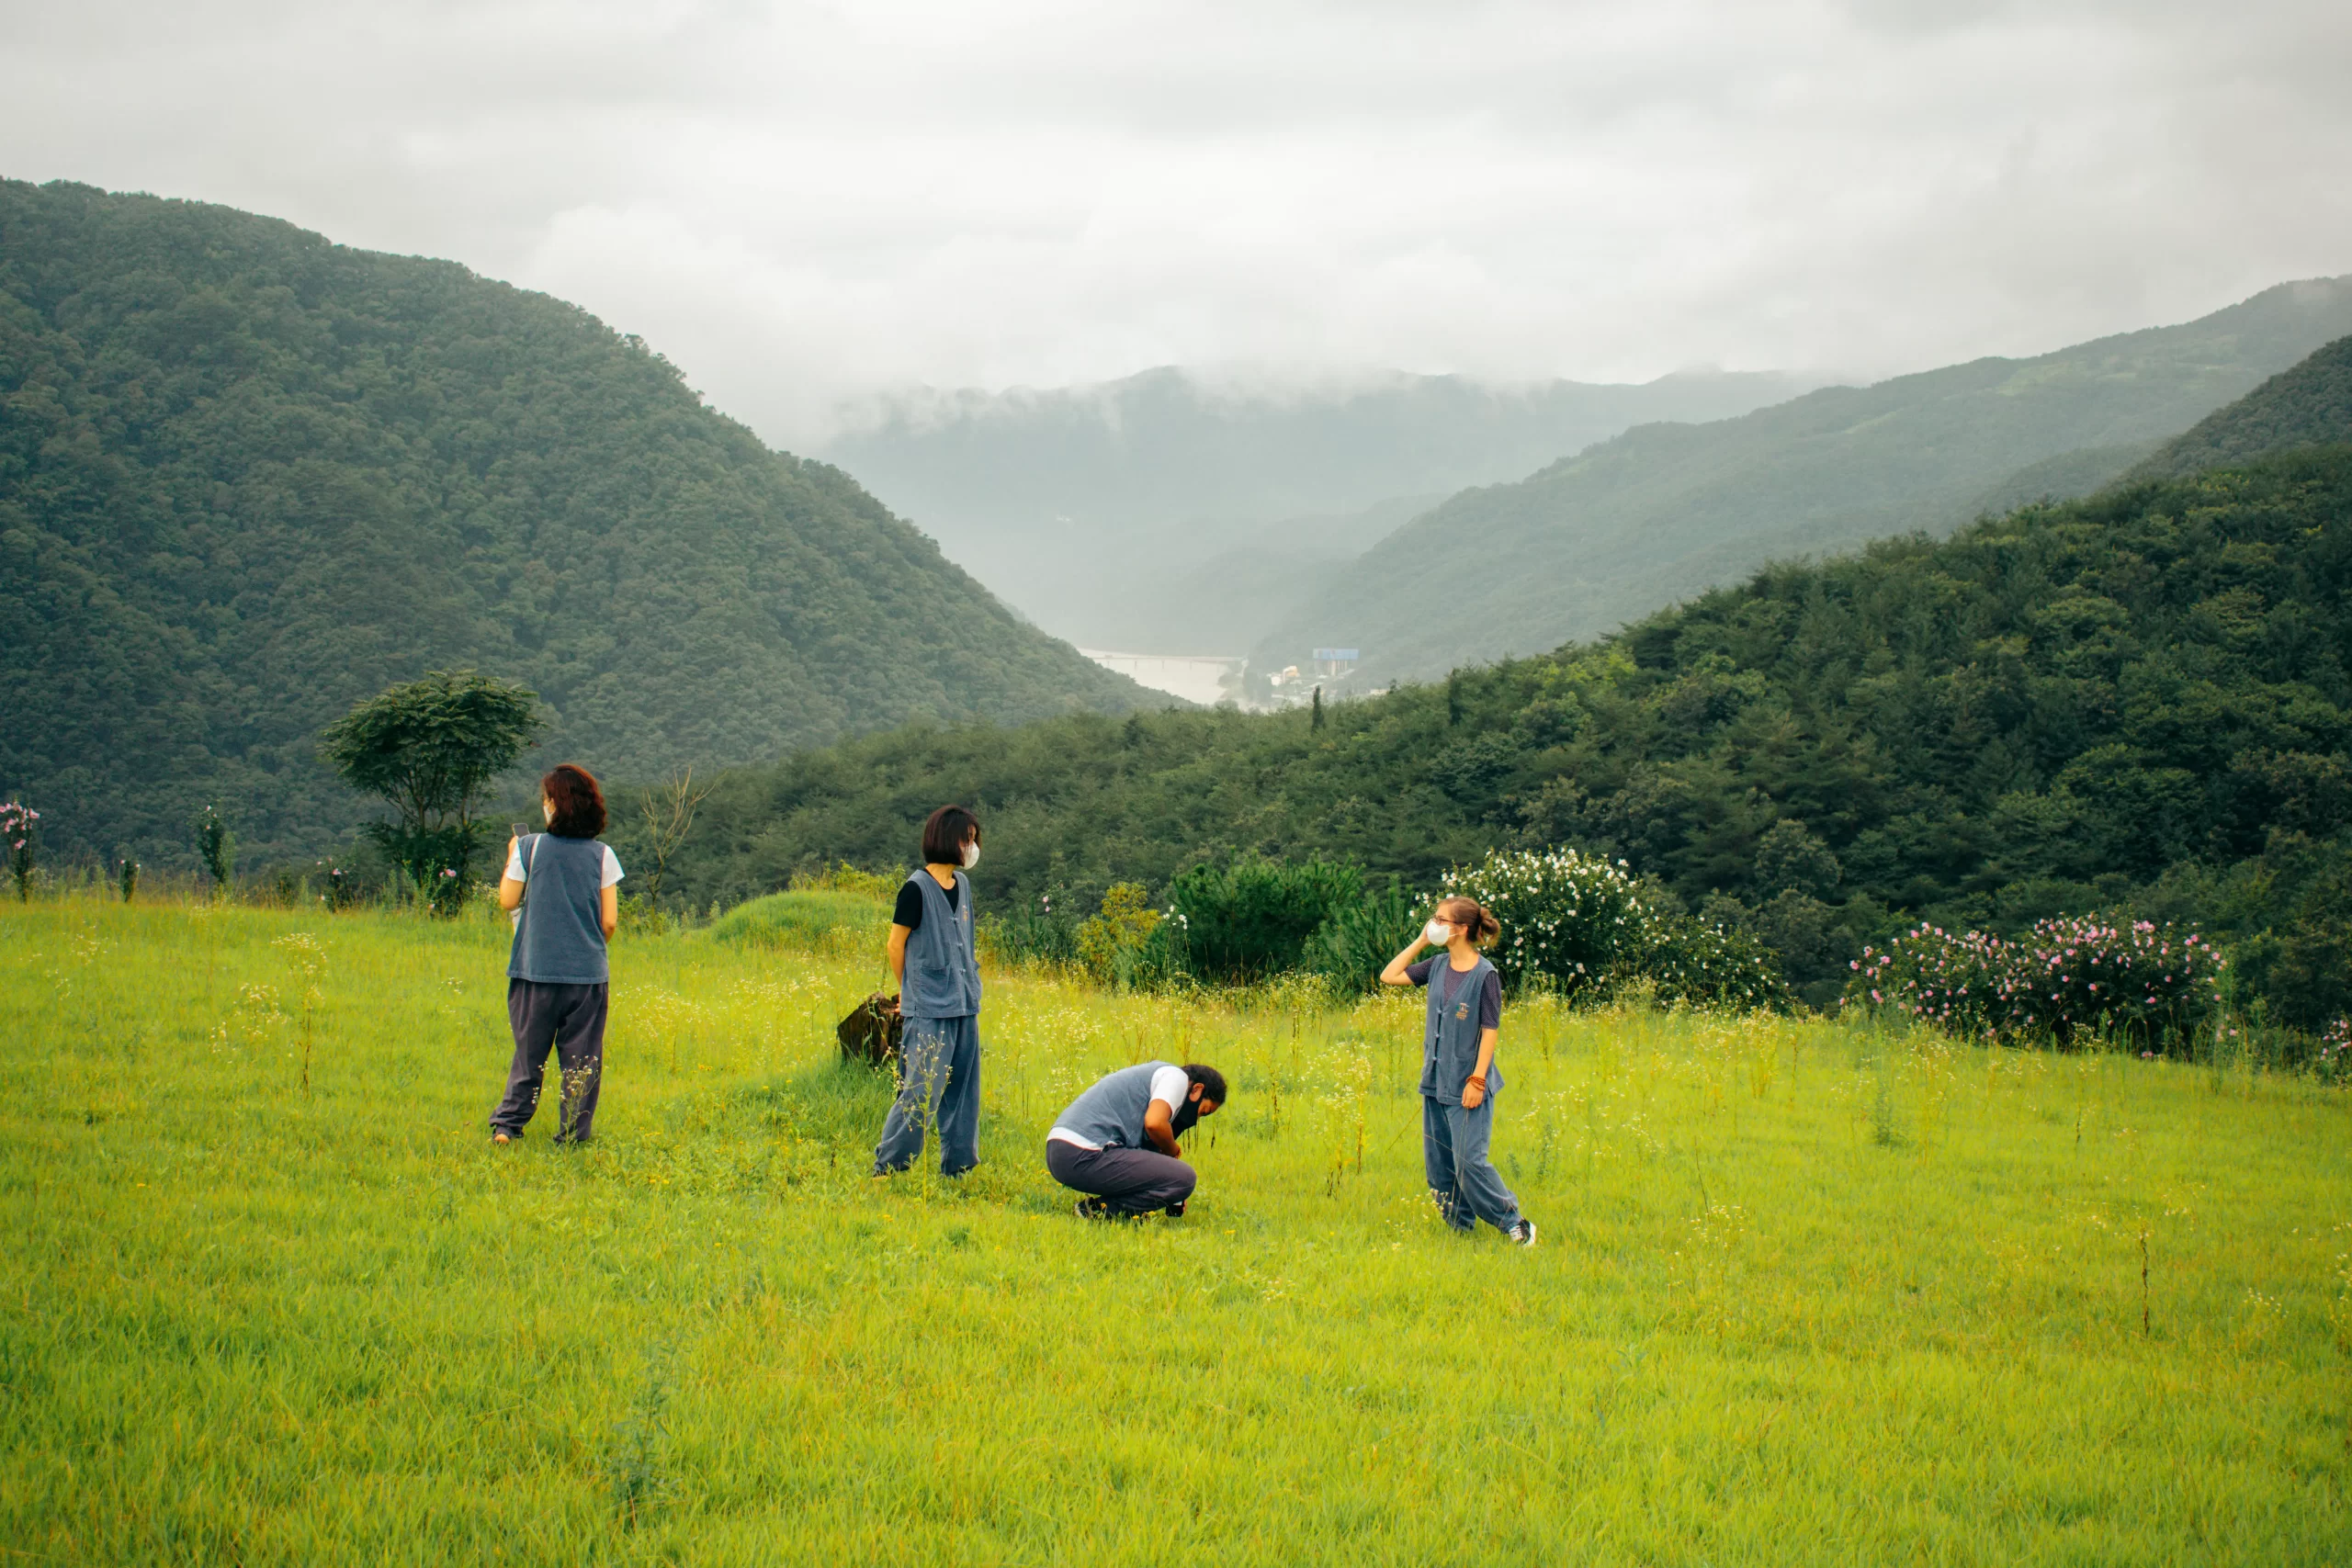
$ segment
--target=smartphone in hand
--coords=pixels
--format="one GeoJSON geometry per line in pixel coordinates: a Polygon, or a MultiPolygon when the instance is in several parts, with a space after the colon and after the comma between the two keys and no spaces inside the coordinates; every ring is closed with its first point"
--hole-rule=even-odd
{"type": "Polygon", "coordinates": [[[526,822],[515,821],[510,824],[512,837],[518,839],[528,835],[534,830],[526,822]]]}

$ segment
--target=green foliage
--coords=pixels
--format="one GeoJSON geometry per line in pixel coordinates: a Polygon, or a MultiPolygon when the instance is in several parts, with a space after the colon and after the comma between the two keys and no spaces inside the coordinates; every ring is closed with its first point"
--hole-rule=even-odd
{"type": "Polygon", "coordinates": [[[1391,874],[1381,886],[1367,888],[1360,899],[1340,901],[1307,943],[1302,958],[1306,968],[1323,976],[1337,994],[1376,991],[1379,975],[1391,958],[1405,948],[1427,919],[1433,900],[1407,895],[1399,878],[1391,874]]]}
{"type": "Polygon", "coordinates": [[[2330,344],[2173,439],[2131,473],[2132,479],[2179,479],[2221,467],[2240,465],[2296,447],[2352,442],[2352,336],[2330,344]]]}
{"type": "Polygon", "coordinates": [[[729,943],[771,948],[820,946],[837,937],[875,946],[889,924],[890,906],[871,893],[836,889],[808,889],[785,890],[730,908],[709,927],[714,939],[729,943]]]}
{"type": "Polygon", "coordinates": [[[1754,935],[1696,917],[1652,910],[1643,924],[1641,949],[1630,966],[1631,974],[1650,983],[1657,1001],[1736,1011],[1785,1009],[1792,994],[1777,955],[1754,935]]]}
{"type": "Polygon", "coordinates": [[[909,730],[729,774],[710,799],[715,830],[683,872],[706,897],[744,896],[831,858],[895,859],[939,799],[966,799],[989,820],[990,856],[975,875],[986,908],[1002,908],[1056,886],[1132,879],[1165,890],[1205,852],[1345,860],[1422,890],[1494,850],[1572,845],[1656,882],[1689,908],[1775,947],[1816,1006],[1834,1000],[1846,960],[1914,919],[2008,935],[2060,912],[2129,907],[2236,942],[2272,932],[2248,997],[2313,1029],[2346,1010],[2327,875],[2352,807],[2352,455],[2321,452],[2272,458],[2241,472],[2131,489],[1978,524],[1945,543],[1902,539],[1816,565],[1778,567],[1596,646],[1462,672],[1452,692],[1424,685],[1329,706],[1320,733],[1306,715],[1158,714],[1124,725],[1080,716],[1020,729],[909,730]]]}
{"type": "Polygon", "coordinates": [[[1198,864],[1175,879],[1169,890],[1171,917],[1186,969],[1196,976],[1226,983],[1246,983],[1300,968],[1307,944],[1335,912],[1362,899],[1363,874],[1354,865],[1315,858],[1293,864],[1245,854],[1222,864],[1198,864]]]}
{"type": "Polygon", "coordinates": [[[232,889],[237,840],[219,803],[208,803],[198,813],[193,825],[198,859],[211,881],[217,894],[225,895],[232,889]]]}
{"type": "Polygon", "coordinates": [[[354,789],[377,795],[394,808],[396,820],[365,827],[390,863],[408,875],[420,899],[446,916],[461,907],[473,882],[474,861],[481,850],[481,825],[475,818],[493,779],[514,766],[534,736],[544,728],[535,692],[469,671],[434,671],[365,701],[323,731],[321,751],[354,789]]]}
{"type": "Polygon", "coordinates": [[[570,304],[481,278],[453,264],[355,251],[281,222],[200,204],[0,181],[0,671],[13,703],[0,739],[0,785],[71,804],[51,822],[50,850],[89,861],[121,846],[164,868],[189,864],[180,825],[201,799],[232,802],[252,859],[308,861],[343,840],[363,808],[313,750],[319,729],[363,698],[429,668],[493,669],[542,694],[550,751],[616,779],[656,779],[677,764],[742,763],[915,718],[1011,721],[1149,702],[1141,690],[1023,624],[838,469],[779,454],[703,403],[673,364],[570,304]]]}
{"type": "Polygon", "coordinates": [[[1107,889],[1100,911],[1079,926],[1075,940],[1076,958],[1086,974],[1097,982],[1125,990],[1157,973],[1164,974],[1170,948],[1161,930],[1161,913],[1150,907],[1147,891],[1139,883],[1117,883],[1107,889]]]}

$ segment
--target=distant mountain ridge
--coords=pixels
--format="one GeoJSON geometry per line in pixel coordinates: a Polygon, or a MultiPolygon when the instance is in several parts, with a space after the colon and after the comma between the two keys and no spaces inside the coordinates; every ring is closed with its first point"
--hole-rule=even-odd
{"type": "Polygon", "coordinates": [[[2131,479],[2177,478],[2300,447],[2352,442],[2352,335],[2330,344],[2267,381],[2245,397],[2212,413],[2130,471],[2131,479]]]}
{"type": "Polygon", "coordinates": [[[620,778],[647,778],[678,763],[742,763],[920,717],[959,723],[1165,704],[1027,626],[838,468],[775,453],[691,392],[673,366],[573,306],[479,277],[455,264],[354,251],[284,223],[220,207],[0,181],[0,793],[21,792],[43,809],[51,852],[185,857],[187,818],[204,799],[221,798],[253,857],[316,852],[364,811],[315,758],[317,730],[360,697],[431,667],[470,665],[536,687],[553,723],[535,761],[570,755],[620,778]]]}
{"type": "Polygon", "coordinates": [[[1819,382],[1780,373],[1683,372],[1641,385],[1596,385],[1560,380],[1521,387],[1487,386],[1462,377],[1395,375],[1353,387],[1275,393],[1238,390],[1166,367],[1103,385],[1039,391],[906,393],[874,405],[864,423],[821,448],[1040,625],[1090,645],[1193,652],[1222,638],[1244,647],[1321,575],[1386,535],[1408,511],[1469,485],[1516,478],[1637,423],[1715,419],[1781,400],[1819,382]]]}
{"type": "Polygon", "coordinates": [[[1768,560],[1836,550],[1917,529],[1941,536],[1977,515],[2035,499],[2086,495],[2146,458],[2157,444],[2352,328],[2352,277],[2285,284],[2193,322],[2109,337],[2026,360],[1986,359],[1859,388],[1831,388],[1714,424],[1645,424],[1553,464],[1522,481],[1462,491],[1338,570],[1252,649],[1255,668],[1280,668],[1317,644],[1362,647],[1361,683],[1434,677],[1453,667],[1584,640],[1748,573],[1768,560]]]}

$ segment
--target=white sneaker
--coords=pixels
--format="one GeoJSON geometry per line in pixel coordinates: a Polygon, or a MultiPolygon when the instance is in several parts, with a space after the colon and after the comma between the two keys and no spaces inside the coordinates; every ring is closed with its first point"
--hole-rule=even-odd
{"type": "Polygon", "coordinates": [[[1532,1223],[1523,1218],[1507,1235],[1507,1239],[1511,1245],[1532,1247],[1537,1244],[1537,1231],[1532,1223]]]}

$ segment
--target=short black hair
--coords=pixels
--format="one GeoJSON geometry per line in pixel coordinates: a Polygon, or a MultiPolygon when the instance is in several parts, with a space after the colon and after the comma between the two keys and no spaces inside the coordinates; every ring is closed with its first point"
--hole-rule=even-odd
{"type": "Polygon", "coordinates": [[[922,847],[925,863],[956,865],[961,863],[964,845],[970,840],[977,840],[979,834],[979,821],[970,810],[958,805],[947,805],[938,808],[927,818],[922,833],[922,847]]]}
{"type": "Polygon", "coordinates": [[[1202,1099],[1221,1106],[1227,1102],[1227,1083],[1222,1074],[1212,1066],[1197,1064],[1186,1064],[1182,1069],[1190,1082],[1203,1086],[1202,1099]]]}

